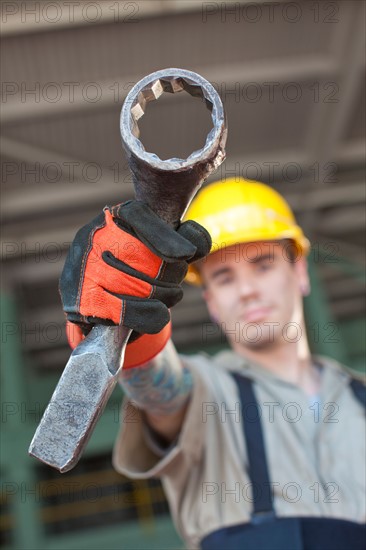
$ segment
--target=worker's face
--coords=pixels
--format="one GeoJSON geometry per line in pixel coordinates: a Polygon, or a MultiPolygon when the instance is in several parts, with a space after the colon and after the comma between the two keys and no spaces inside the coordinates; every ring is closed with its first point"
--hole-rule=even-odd
{"type": "Polygon", "coordinates": [[[217,322],[235,347],[240,346],[256,349],[279,344],[279,340],[293,342],[303,329],[302,296],[308,293],[309,285],[306,260],[302,257],[290,262],[289,249],[284,243],[270,242],[238,244],[224,248],[211,254],[201,263],[200,270],[205,286],[204,294],[212,319],[217,322]]]}

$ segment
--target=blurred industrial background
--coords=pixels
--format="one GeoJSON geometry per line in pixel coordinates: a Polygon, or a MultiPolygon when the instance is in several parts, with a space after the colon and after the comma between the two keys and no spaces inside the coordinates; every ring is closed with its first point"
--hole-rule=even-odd
{"type": "MultiPolygon", "coordinates": [[[[226,162],[215,175],[215,179],[237,175],[265,181],[285,194],[312,244],[310,263],[313,293],[305,302],[310,341],[314,352],[327,354],[361,371],[365,352],[364,266],[365,188],[365,3],[361,1],[217,2],[157,0],[150,1],[44,2],[1,2],[2,45],[1,54],[2,105],[2,276],[1,295],[2,363],[1,380],[2,414],[1,457],[2,478],[0,540],[5,549],[182,548],[182,543],[174,531],[160,481],[132,482],[112,471],[111,450],[118,427],[118,411],[122,393],[116,390],[88,446],[85,456],[71,473],[60,475],[27,456],[29,442],[69,355],[58,291],[58,280],[68,246],[78,228],[95,216],[104,206],[133,197],[132,184],[120,142],[119,115],[124,98],[135,82],[153,71],[173,66],[196,71],[212,82],[222,97],[228,115],[229,133],[226,162]]],[[[149,106],[141,125],[141,138],[147,149],[163,157],[184,156],[202,146],[211,121],[201,102],[184,93],[173,96],[166,94],[149,106]]],[[[198,289],[185,287],[185,299],[173,310],[174,340],[179,350],[189,353],[202,349],[210,353],[226,345],[218,329],[210,321],[198,289]]]]}

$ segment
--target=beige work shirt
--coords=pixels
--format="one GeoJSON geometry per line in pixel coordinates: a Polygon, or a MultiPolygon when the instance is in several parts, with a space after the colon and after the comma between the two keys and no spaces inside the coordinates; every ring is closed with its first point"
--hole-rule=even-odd
{"type": "Polygon", "coordinates": [[[176,442],[163,456],[146,437],[146,427],[139,411],[128,401],[122,408],[122,427],[115,446],[113,462],[117,471],[131,478],[161,477],[176,528],[189,548],[197,548],[201,539],[216,529],[249,521],[252,511],[252,489],[248,473],[248,457],[243,435],[238,389],[228,370],[241,372],[254,381],[254,388],[260,411],[275,509],[278,516],[321,516],[361,522],[366,521],[365,484],[365,412],[349,386],[350,374],[337,363],[329,359],[317,358],[322,367],[320,399],[312,403],[300,388],[279,378],[260,366],[249,362],[231,351],[225,351],[213,358],[205,355],[185,356],[181,358],[193,374],[194,387],[182,429],[176,442]]]}

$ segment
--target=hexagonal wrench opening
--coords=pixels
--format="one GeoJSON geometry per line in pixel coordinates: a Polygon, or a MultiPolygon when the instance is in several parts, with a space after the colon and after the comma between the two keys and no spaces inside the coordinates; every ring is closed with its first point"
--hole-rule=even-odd
{"type": "MultiPolygon", "coordinates": [[[[209,97],[206,97],[204,89],[198,84],[187,78],[176,76],[160,78],[146,85],[137,95],[134,102],[131,107],[131,112],[132,122],[131,131],[133,135],[139,142],[144,151],[146,151],[145,139],[141,140],[141,131],[145,137],[148,144],[148,150],[152,151],[152,127],[147,125],[147,120],[142,125],[138,123],[148,110],[148,104],[159,99],[164,93],[171,94],[177,94],[183,92],[195,99],[200,99],[211,115],[210,120],[207,120],[206,113],[200,112],[196,105],[190,104],[184,105],[186,115],[196,123],[198,118],[198,135],[192,136],[190,141],[194,141],[194,146],[185,144],[185,153],[191,148],[187,156],[191,153],[196,153],[202,149],[207,140],[207,136],[213,131],[214,121],[212,114],[213,106],[212,102],[209,97]]],[[[163,120],[163,132],[165,136],[162,141],[165,142],[165,150],[173,151],[174,158],[182,154],[183,144],[178,145],[170,141],[169,137],[175,135],[170,126],[174,123],[169,120],[163,120]],[[170,125],[167,132],[167,127],[170,123],[170,125]]],[[[162,152],[164,145],[159,144],[159,140],[154,137],[156,143],[153,155],[161,160],[166,159],[167,154],[162,152]]],[[[184,116],[181,103],[173,102],[176,108],[174,112],[174,116],[175,121],[180,119],[184,116]]],[[[149,115],[154,122],[153,128],[157,126],[158,114],[154,111],[149,115]]],[[[180,125],[176,124],[177,131],[180,125]]]]}

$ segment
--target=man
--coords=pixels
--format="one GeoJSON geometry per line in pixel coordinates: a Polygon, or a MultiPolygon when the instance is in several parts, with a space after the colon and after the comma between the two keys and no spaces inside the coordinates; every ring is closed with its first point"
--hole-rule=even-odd
{"type": "Polygon", "coordinates": [[[174,521],[188,548],[219,549],[365,548],[365,413],[360,398],[365,388],[335,361],[310,356],[303,315],[302,297],[310,292],[306,261],[309,245],[285,200],[264,183],[230,180],[206,186],[193,202],[177,233],[134,201],[104,211],[100,217],[79,232],[61,278],[61,294],[69,321],[78,323],[78,333],[69,325],[70,340],[74,346],[94,322],[122,323],[134,329],[133,341],[129,346],[121,383],[129,399],[123,408],[122,428],[114,450],[114,468],[132,478],[162,477],[174,521]],[[179,358],[170,340],[169,310],[181,297],[180,284],[188,269],[187,281],[203,285],[203,292],[211,317],[225,332],[231,348],[213,358],[203,355],[179,358]]]}

